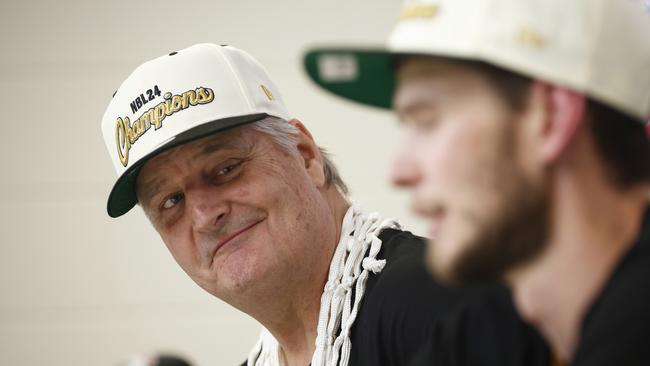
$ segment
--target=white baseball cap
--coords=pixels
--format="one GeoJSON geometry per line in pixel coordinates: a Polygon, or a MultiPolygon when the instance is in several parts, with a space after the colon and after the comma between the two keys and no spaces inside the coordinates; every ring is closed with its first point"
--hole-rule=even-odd
{"type": "Polygon", "coordinates": [[[173,52],[142,64],[126,79],[115,93],[102,119],[102,132],[110,156],[119,176],[108,198],[107,210],[110,217],[117,217],[129,211],[137,202],[135,185],[138,173],[144,163],[162,151],[205,136],[271,116],[289,120],[289,114],[275,85],[261,65],[247,53],[234,47],[209,44],[198,44],[177,52],[173,52]]]}
{"type": "Polygon", "coordinates": [[[385,48],[316,48],[305,55],[305,66],[309,75],[318,85],[340,96],[369,105],[390,109],[395,86],[393,58],[398,55],[431,55],[459,59],[483,61],[527,76],[572,88],[627,114],[644,120],[650,115],[650,0],[412,0],[406,2],[385,48]]]}

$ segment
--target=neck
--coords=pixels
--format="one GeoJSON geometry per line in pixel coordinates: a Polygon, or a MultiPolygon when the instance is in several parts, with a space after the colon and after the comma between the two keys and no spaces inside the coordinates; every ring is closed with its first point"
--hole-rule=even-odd
{"type": "Polygon", "coordinates": [[[310,364],[315,348],[315,344],[317,333],[317,328],[320,305],[321,290],[313,292],[308,296],[304,296],[306,301],[303,305],[296,308],[288,308],[284,311],[285,319],[276,319],[272,322],[264,324],[278,342],[279,346],[279,353],[282,365],[287,366],[305,366],[310,364]]]}
{"type": "Polygon", "coordinates": [[[549,342],[554,353],[564,362],[571,360],[577,346],[582,322],[591,305],[601,291],[617,265],[638,234],[644,209],[647,204],[648,187],[643,186],[623,191],[615,188],[605,177],[605,173],[596,169],[577,169],[573,166],[572,171],[564,171],[560,168],[552,173],[553,184],[550,191],[550,233],[545,250],[534,262],[511,271],[506,278],[512,286],[516,305],[522,316],[537,327],[549,342]]]}
{"type": "Polygon", "coordinates": [[[298,276],[293,281],[294,285],[291,289],[285,288],[281,294],[277,292],[264,297],[262,311],[252,312],[247,312],[255,317],[273,336],[279,343],[279,354],[282,366],[305,366],[310,364],[314,353],[317,334],[317,328],[322,295],[329,271],[330,262],[340,238],[342,221],[349,207],[349,203],[333,188],[323,191],[323,197],[327,204],[329,217],[332,217],[332,233],[325,236],[335,239],[320,243],[310,243],[310,245],[323,249],[319,255],[315,255],[316,262],[306,266],[305,274],[298,276]]]}

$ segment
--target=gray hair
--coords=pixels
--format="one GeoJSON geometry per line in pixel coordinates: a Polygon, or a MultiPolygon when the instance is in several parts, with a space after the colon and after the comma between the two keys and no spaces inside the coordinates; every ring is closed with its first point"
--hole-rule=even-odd
{"type": "MultiPolygon", "coordinates": [[[[276,117],[268,117],[247,126],[252,129],[270,136],[275,143],[282,148],[291,153],[297,153],[296,139],[298,135],[299,131],[296,127],[284,120],[276,117]]],[[[337,168],[331,159],[329,154],[323,147],[318,147],[323,160],[325,179],[327,186],[334,185],[339,192],[343,195],[348,195],[349,191],[348,187],[342,179],[337,168]]]]}

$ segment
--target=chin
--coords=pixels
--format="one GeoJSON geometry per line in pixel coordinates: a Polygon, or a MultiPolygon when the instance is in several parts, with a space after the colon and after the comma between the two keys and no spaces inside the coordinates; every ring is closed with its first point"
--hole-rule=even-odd
{"type": "Polygon", "coordinates": [[[267,292],[266,288],[273,284],[278,271],[270,260],[271,256],[265,254],[259,251],[253,252],[243,250],[234,254],[222,268],[219,268],[220,285],[221,289],[237,296],[243,295],[247,293],[258,292],[267,292]]]}
{"type": "Polygon", "coordinates": [[[239,303],[240,299],[250,292],[256,282],[256,281],[249,277],[236,274],[224,274],[226,273],[220,275],[218,279],[212,279],[208,284],[199,284],[202,288],[212,295],[234,306],[239,303]]]}
{"type": "Polygon", "coordinates": [[[239,267],[234,263],[224,263],[223,265],[216,267],[199,279],[195,279],[196,283],[207,292],[220,299],[229,302],[239,294],[247,291],[259,278],[254,272],[250,270],[250,266],[241,262],[239,267]]]}
{"type": "Polygon", "coordinates": [[[483,253],[481,249],[482,242],[478,239],[480,236],[478,230],[472,230],[473,228],[466,226],[450,226],[447,231],[436,240],[429,240],[427,251],[427,267],[437,280],[444,284],[458,286],[472,285],[484,282],[476,278],[484,278],[483,268],[485,263],[477,262],[476,259],[480,260],[483,253]]]}
{"type": "Polygon", "coordinates": [[[243,291],[261,279],[260,268],[257,268],[246,263],[242,263],[239,265],[230,265],[220,271],[220,276],[221,287],[233,291],[243,291]]]}

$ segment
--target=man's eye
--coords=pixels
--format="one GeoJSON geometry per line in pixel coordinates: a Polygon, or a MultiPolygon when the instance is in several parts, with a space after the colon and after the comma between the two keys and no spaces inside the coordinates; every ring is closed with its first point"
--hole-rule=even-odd
{"type": "Polygon", "coordinates": [[[221,170],[217,171],[217,175],[221,175],[219,176],[225,175],[231,172],[237,168],[241,165],[241,162],[237,162],[239,163],[232,164],[220,169],[221,170]]]}
{"type": "Polygon", "coordinates": [[[170,196],[163,202],[162,207],[163,209],[167,209],[171,208],[177,204],[184,198],[183,194],[179,192],[174,194],[170,196]]]}

